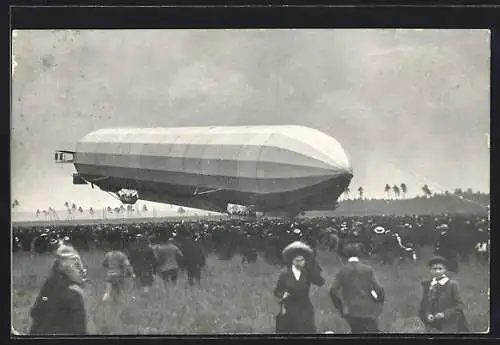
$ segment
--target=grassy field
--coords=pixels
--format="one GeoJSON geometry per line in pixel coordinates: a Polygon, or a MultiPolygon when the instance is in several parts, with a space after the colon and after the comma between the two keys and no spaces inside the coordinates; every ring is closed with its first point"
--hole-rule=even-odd
{"type": "MultiPolygon", "coordinates": [[[[279,308],[272,293],[280,270],[266,263],[261,259],[252,264],[241,264],[241,257],[228,261],[220,261],[213,257],[208,258],[201,286],[188,289],[186,276],[182,274],[177,286],[166,290],[156,276],[154,287],[146,294],[135,289],[133,282],[129,282],[124,300],[118,313],[99,301],[104,291],[104,270],[99,266],[103,257],[103,252],[83,252],[82,256],[89,269],[89,275],[93,283],[88,288],[89,309],[93,316],[100,334],[205,334],[228,333],[274,333],[274,316],[279,308]]],[[[387,301],[380,322],[381,329],[386,332],[411,333],[423,332],[415,318],[421,295],[420,281],[427,278],[426,260],[431,253],[425,253],[418,263],[382,266],[374,265],[380,280],[386,288],[387,301]]],[[[27,332],[30,325],[29,311],[51,266],[52,258],[48,255],[31,258],[27,253],[13,255],[12,280],[13,326],[20,332],[27,332]]],[[[460,285],[462,297],[466,306],[466,314],[472,332],[487,332],[489,321],[489,267],[472,261],[463,265],[456,279],[460,285]]],[[[319,253],[318,260],[322,266],[326,284],[323,288],[312,287],[311,298],[315,309],[318,332],[334,331],[339,334],[349,333],[348,325],[337,315],[328,296],[328,290],[340,264],[337,257],[330,253],[319,253]]]]}

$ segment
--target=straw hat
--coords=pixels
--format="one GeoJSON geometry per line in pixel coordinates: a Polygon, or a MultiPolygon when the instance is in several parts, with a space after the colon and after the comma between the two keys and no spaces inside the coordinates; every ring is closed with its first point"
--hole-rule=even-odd
{"type": "Polygon", "coordinates": [[[58,266],[61,273],[63,273],[75,282],[80,283],[85,281],[87,272],[84,266],[80,256],[78,252],[71,246],[62,244],[57,248],[55,252],[56,260],[59,264],[58,266]]]}
{"type": "Polygon", "coordinates": [[[373,231],[378,234],[381,234],[385,232],[385,230],[382,226],[379,226],[375,227],[373,231]]]}
{"type": "Polygon", "coordinates": [[[68,245],[63,244],[59,246],[55,252],[56,257],[59,259],[69,259],[78,258],[80,257],[78,253],[73,247],[68,245]]]}
{"type": "Polygon", "coordinates": [[[295,255],[304,255],[309,256],[313,254],[313,250],[311,247],[304,243],[300,241],[295,241],[285,247],[282,252],[282,255],[286,262],[292,260],[295,255]]]}

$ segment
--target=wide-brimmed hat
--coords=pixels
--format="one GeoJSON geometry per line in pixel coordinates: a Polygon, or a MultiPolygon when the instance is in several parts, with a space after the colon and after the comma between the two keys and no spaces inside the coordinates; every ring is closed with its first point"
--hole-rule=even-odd
{"type": "Polygon", "coordinates": [[[447,268],[448,261],[443,257],[441,256],[434,256],[428,263],[428,267],[430,267],[435,264],[439,263],[444,265],[447,268]]]}
{"type": "Polygon", "coordinates": [[[374,228],[373,231],[378,234],[381,234],[385,232],[385,228],[382,227],[382,226],[378,226],[374,228]]]}
{"type": "Polygon", "coordinates": [[[58,267],[60,272],[63,273],[75,282],[79,283],[83,282],[86,278],[87,271],[84,266],[80,256],[78,252],[71,246],[62,244],[57,248],[55,252],[56,260],[59,264],[58,267]]]}
{"type": "Polygon", "coordinates": [[[71,246],[63,244],[56,249],[55,254],[56,258],[59,259],[63,259],[80,258],[80,256],[76,250],[71,246]]]}
{"type": "Polygon", "coordinates": [[[448,230],[449,228],[448,224],[444,223],[436,227],[437,230],[448,230]]]}
{"type": "Polygon", "coordinates": [[[310,256],[312,255],[314,251],[311,247],[304,243],[300,241],[295,241],[285,247],[282,252],[282,255],[285,261],[290,261],[295,257],[299,255],[310,256]]]}

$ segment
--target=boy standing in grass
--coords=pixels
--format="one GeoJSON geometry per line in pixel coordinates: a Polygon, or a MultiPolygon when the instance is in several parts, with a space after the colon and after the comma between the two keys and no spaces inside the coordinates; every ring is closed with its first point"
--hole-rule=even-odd
{"type": "Polygon", "coordinates": [[[118,243],[114,243],[112,246],[112,250],[106,253],[103,262],[103,267],[107,268],[106,278],[106,290],[102,300],[103,302],[110,300],[115,303],[117,302],[122,293],[125,283],[125,279],[128,277],[136,278],[132,267],[126,254],[121,251],[118,243]]]}
{"type": "Polygon", "coordinates": [[[420,306],[419,317],[425,325],[428,333],[465,333],[469,332],[467,322],[463,310],[463,303],[461,299],[457,282],[448,277],[447,261],[444,257],[437,256],[430,260],[428,264],[432,279],[422,282],[423,290],[423,294],[420,306]]]}

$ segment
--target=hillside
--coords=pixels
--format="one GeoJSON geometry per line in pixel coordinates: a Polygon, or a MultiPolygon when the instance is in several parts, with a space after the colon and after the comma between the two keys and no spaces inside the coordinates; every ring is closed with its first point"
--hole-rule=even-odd
{"type": "Polygon", "coordinates": [[[315,212],[308,212],[309,216],[330,215],[346,216],[365,215],[399,215],[418,214],[418,215],[447,213],[454,214],[488,214],[488,206],[490,203],[490,198],[488,194],[478,194],[466,195],[462,198],[458,195],[435,195],[429,198],[422,197],[418,197],[410,199],[386,200],[380,199],[367,199],[363,200],[357,199],[350,199],[339,202],[339,206],[335,211],[315,212]]]}

